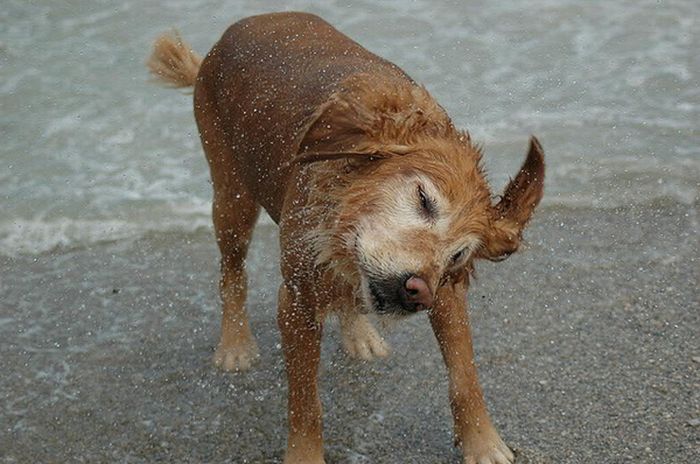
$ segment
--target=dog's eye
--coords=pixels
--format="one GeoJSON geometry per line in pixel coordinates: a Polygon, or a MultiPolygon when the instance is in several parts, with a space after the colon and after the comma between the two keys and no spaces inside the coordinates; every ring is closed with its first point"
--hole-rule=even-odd
{"type": "Polygon", "coordinates": [[[465,249],[461,249],[460,251],[454,254],[451,258],[451,264],[454,264],[458,262],[465,254],[465,249]]]}
{"type": "Polygon", "coordinates": [[[420,201],[422,211],[425,215],[429,216],[433,216],[435,212],[435,206],[433,200],[429,198],[423,190],[422,186],[418,185],[418,194],[420,201]]]}

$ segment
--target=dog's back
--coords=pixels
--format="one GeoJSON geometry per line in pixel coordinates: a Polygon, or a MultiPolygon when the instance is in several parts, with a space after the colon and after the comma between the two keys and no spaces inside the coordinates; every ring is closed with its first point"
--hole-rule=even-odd
{"type": "Polygon", "coordinates": [[[278,219],[286,186],[285,181],[287,174],[282,167],[295,153],[298,133],[311,115],[349,75],[360,73],[374,73],[382,75],[382,79],[394,78],[408,80],[407,76],[396,66],[366,50],[317,16],[304,13],[274,13],[247,18],[232,25],[206,57],[199,73],[195,91],[196,114],[199,122],[210,117],[211,106],[217,107],[219,122],[225,129],[226,136],[249,190],[274,219],[278,219]]]}

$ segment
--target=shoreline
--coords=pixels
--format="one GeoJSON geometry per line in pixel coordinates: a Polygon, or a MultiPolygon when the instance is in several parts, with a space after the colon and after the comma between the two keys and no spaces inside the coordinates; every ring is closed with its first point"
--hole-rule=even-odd
{"type": "MultiPolygon", "coordinates": [[[[149,225],[132,224],[119,218],[103,222],[96,218],[86,221],[66,218],[51,222],[43,222],[22,219],[16,227],[20,230],[25,224],[33,225],[40,224],[44,230],[40,232],[33,230],[7,234],[8,226],[4,225],[5,236],[0,237],[0,264],[10,265],[13,260],[40,259],[86,249],[97,246],[107,246],[122,242],[130,243],[145,240],[153,240],[164,237],[190,236],[195,237],[208,232],[213,238],[213,229],[209,212],[211,205],[206,208],[207,213],[189,217],[183,217],[164,227],[156,221],[149,225]],[[51,246],[41,243],[39,250],[31,250],[27,242],[17,243],[17,237],[21,236],[25,240],[46,240],[46,236],[50,234],[56,235],[56,228],[61,238],[56,245],[51,246]],[[65,237],[65,229],[86,228],[90,230],[79,243],[77,238],[69,239],[65,237]],[[105,224],[103,227],[112,232],[115,223],[124,231],[108,238],[95,238],[106,230],[95,228],[100,224],[105,224]],[[10,246],[19,251],[9,251],[10,246]]],[[[535,223],[539,216],[577,214],[593,214],[597,211],[604,213],[613,211],[628,215],[637,211],[665,209],[682,213],[683,208],[692,212],[696,211],[700,202],[700,197],[686,201],[675,196],[670,195],[657,197],[633,204],[602,206],[574,202],[544,203],[539,205],[535,214],[535,223]]],[[[278,227],[263,209],[256,225],[256,229],[272,228],[272,234],[278,227]]]]}

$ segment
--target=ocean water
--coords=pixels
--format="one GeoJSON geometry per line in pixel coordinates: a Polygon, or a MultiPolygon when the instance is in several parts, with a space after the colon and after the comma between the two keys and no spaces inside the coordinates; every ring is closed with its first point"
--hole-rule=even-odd
{"type": "Polygon", "coordinates": [[[157,2],[89,0],[28,2],[24,0],[3,0],[0,17],[0,255],[39,254],[58,249],[90,246],[106,241],[131,239],[154,233],[188,231],[210,227],[210,184],[192,113],[191,95],[150,84],[144,63],[156,34],[175,26],[197,51],[204,55],[229,24],[245,16],[269,11],[300,10],[317,13],[372,51],[394,61],[433,93],[459,126],[469,129],[474,139],[485,144],[487,166],[494,189],[498,192],[523,160],[529,134],[536,134],[544,145],[548,166],[543,212],[553,208],[609,209],[630,204],[649,209],[668,201],[697,208],[700,177],[700,39],[700,3],[694,0],[662,1],[575,2],[538,0],[526,2],[404,0],[382,1],[251,1],[169,0],[157,2]]]}

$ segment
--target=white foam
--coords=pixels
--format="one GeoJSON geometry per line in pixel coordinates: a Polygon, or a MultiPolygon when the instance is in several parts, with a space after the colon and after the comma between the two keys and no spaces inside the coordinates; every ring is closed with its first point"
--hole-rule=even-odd
{"type": "MultiPolygon", "coordinates": [[[[132,217],[128,219],[78,218],[61,217],[48,219],[43,215],[33,218],[16,219],[0,223],[0,255],[13,257],[21,255],[36,255],[59,249],[68,249],[121,240],[138,239],[149,233],[188,233],[212,228],[211,211],[211,203],[204,201],[193,201],[188,203],[183,202],[175,203],[166,208],[161,208],[161,212],[158,216],[142,217],[132,217]]],[[[272,219],[263,211],[258,222],[265,225],[274,225],[272,219]]]]}
{"type": "Polygon", "coordinates": [[[7,256],[34,255],[62,248],[70,248],[130,238],[138,238],[150,232],[193,232],[201,228],[209,228],[212,220],[208,217],[192,216],[181,216],[167,222],[156,221],[145,223],[139,223],[116,220],[82,219],[60,218],[51,220],[37,219],[16,219],[8,223],[0,223],[0,253],[7,256]]]}

